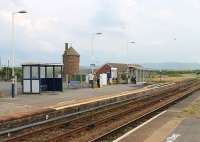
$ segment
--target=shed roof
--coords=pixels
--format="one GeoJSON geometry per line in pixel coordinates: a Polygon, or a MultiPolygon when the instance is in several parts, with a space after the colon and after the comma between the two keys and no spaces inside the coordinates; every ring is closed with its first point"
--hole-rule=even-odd
{"type": "Polygon", "coordinates": [[[99,74],[106,71],[110,70],[110,68],[117,68],[118,72],[127,72],[128,67],[129,68],[142,69],[144,68],[140,65],[136,64],[130,64],[116,63],[107,63],[105,64],[96,70],[96,73],[99,74]]]}
{"type": "Polygon", "coordinates": [[[126,72],[127,70],[127,66],[128,68],[127,64],[117,63],[107,63],[110,67],[117,68],[118,71],[122,72],[126,72]]]}
{"type": "Polygon", "coordinates": [[[137,69],[142,69],[144,68],[140,65],[136,64],[130,64],[116,63],[106,63],[109,65],[114,68],[116,68],[120,71],[125,72],[123,71],[127,71],[127,68],[132,68],[130,67],[137,69]]]}

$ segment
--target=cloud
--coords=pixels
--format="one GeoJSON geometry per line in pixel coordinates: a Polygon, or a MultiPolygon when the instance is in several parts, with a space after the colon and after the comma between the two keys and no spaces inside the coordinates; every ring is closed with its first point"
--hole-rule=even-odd
{"type": "Polygon", "coordinates": [[[62,62],[61,58],[64,50],[64,42],[72,42],[75,49],[79,51],[81,55],[81,64],[88,65],[90,61],[91,39],[91,33],[100,32],[104,34],[100,37],[95,37],[95,51],[96,61],[101,64],[107,61],[126,61],[125,52],[126,42],[131,40],[136,41],[134,47],[129,49],[129,53],[130,57],[127,59],[131,62],[149,62],[162,61],[166,62],[172,59],[176,61],[190,61],[199,59],[197,52],[200,44],[198,40],[200,29],[200,20],[197,18],[200,11],[198,0],[185,0],[181,1],[177,0],[171,0],[167,1],[155,0],[150,1],[142,0],[72,0],[62,0],[56,1],[42,0],[1,0],[0,3],[0,56],[6,57],[10,55],[10,41],[11,19],[11,12],[25,9],[30,13],[22,15],[18,14],[15,18],[16,22],[15,26],[16,28],[16,47],[18,62],[20,64],[27,59],[31,60],[55,62],[62,62]],[[178,57],[176,53],[181,53],[178,57]],[[176,37],[176,41],[172,40],[176,37]]]}
{"type": "Polygon", "coordinates": [[[9,23],[10,22],[11,24],[11,13],[8,12],[10,11],[4,10],[0,10],[0,20],[3,22],[9,23]]]}

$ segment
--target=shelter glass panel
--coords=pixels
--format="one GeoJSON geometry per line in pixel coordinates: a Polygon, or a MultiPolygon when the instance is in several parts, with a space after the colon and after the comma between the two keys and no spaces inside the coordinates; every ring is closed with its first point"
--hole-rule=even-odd
{"type": "Polygon", "coordinates": [[[47,78],[53,78],[53,67],[47,67],[47,78]]]}
{"type": "Polygon", "coordinates": [[[61,67],[55,67],[55,78],[61,78],[62,76],[61,71],[61,67]]]}
{"type": "Polygon", "coordinates": [[[25,79],[29,79],[30,77],[30,66],[25,66],[23,69],[23,78],[25,79]]]}
{"type": "Polygon", "coordinates": [[[32,80],[32,93],[39,93],[40,92],[39,87],[39,80],[32,80]]]}
{"type": "Polygon", "coordinates": [[[38,79],[39,78],[38,67],[34,67],[33,65],[32,70],[32,79],[38,79]]]}
{"type": "Polygon", "coordinates": [[[40,78],[45,78],[45,67],[40,67],[40,78]]]}
{"type": "Polygon", "coordinates": [[[30,80],[23,80],[23,89],[24,93],[30,93],[31,89],[30,88],[30,80]]]}

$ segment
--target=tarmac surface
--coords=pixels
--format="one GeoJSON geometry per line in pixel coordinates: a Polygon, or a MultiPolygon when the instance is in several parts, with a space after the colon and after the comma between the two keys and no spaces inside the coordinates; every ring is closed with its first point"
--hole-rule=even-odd
{"type": "MultiPolygon", "coordinates": [[[[189,112],[189,115],[185,115],[185,110],[190,107],[195,108],[191,105],[193,105],[194,101],[200,100],[200,91],[197,91],[190,96],[178,103],[171,107],[166,111],[162,113],[163,114],[157,117],[156,117],[151,121],[145,125],[144,125],[138,129],[133,130],[130,134],[128,133],[124,135],[113,142],[200,142],[200,117],[196,115],[191,115],[192,113],[196,114],[193,111],[189,112]]],[[[198,112],[200,108],[196,108],[198,112]]]]}
{"type": "Polygon", "coordinates": [[[0,116],[2,116],[11,115],[19,112],[23,112],[36,111],[42,108],[50,107],[56,105],[64,105],[67,103],[75,103],[79,100],[81,100],[98,97],[105,96],[115,95],[126,91],[135,90],[139,88],[141,88],[141,86],[130,85],[124,84],[117,84],[119,85],[106,86],[101,88],[97,88],[91,89],[93,88],[73,89],[68,89],[63,92],[49,92],[40,94],[32,95],[27,95],[29,94],[23,95],[18,95],[14,98],[11,98],[9,94],[5,98],[0,98],[0,116]]]}

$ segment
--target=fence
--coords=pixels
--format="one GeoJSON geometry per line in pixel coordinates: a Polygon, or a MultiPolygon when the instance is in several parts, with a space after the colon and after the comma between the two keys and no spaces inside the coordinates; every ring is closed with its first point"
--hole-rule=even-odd
{"type": "Polygon", "coordinates": [[[70,88],[83,88],[88,87],[88,84],[86,80],[87,80],[86,75],[84,74],[79,74],[75,75],[68,75],[66,76],[69,89],[70,88]]]}

